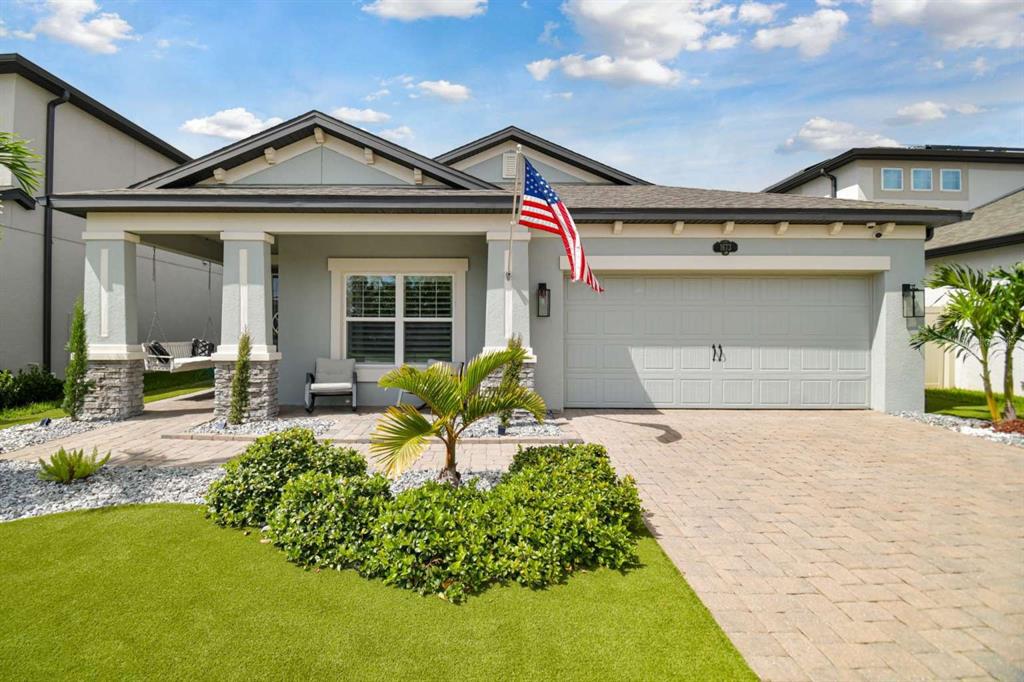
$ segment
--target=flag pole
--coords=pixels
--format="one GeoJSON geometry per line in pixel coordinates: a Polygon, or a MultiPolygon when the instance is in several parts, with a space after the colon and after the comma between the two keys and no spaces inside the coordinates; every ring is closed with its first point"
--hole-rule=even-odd
{"type": "Polygon", "coordinates": [[[515,151],[515,171],[513,191],[512,214],[509,224],[507,248],[505,256],[506,260],[505,275],[505,293],[504,316],[506,341],[511,340],[513,333],[512,311],[513,295],[511,279],[512,279],[512,254],[513,228],[518,223],[520,203],[520,171],[522,156],[522,145],[517,143],[515,151]]]}

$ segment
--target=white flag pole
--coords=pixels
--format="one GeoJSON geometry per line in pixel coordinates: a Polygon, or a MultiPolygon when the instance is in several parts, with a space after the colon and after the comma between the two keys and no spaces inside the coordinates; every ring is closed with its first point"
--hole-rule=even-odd
{"type": "Polygon", "coordinates": [[[504,319],[505,325],[505,335],[506,341],[511,340],[513,333],[512,306],[513,302],[512,277],[512,253],[513,227],[518,224],[521,194],[520,179],[521,175],[520,171],[522,158],[522,144],[516,144],[515,171],[513,193],[512,216],[510,220],[507,247],[506,251],[504,319]]]}

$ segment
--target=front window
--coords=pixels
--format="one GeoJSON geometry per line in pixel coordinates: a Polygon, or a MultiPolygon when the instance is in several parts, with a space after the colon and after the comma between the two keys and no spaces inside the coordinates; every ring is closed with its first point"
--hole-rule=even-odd
{"type": "Polygon", "coordinates": [[[917,191],[931,191],[933,188],[932,175],[932,170],[915,168],[916,169],[912,169],[912,190],[917,191]]]}
{"type": "Polygon", "coordinates": [[[943,169],[941,172],[941,191],[947,191],[958,192],[962,190],[962,177],[960,169],[943,169]]]}
{"type": "Polygon", "coordinates": [[[896,168],[883,168],[881,172],[881,185],[883,190],[890,191],[902,191],[903,187],[903,173],[902,169],[896,168]]]}
{"type": "Polygon", "coordinates": [[[385,364],[421,363],[430,360],[451,361],[453,332],[453,276],[400,274],[388,275],[353,275],[346,276],[346,300],[345,333],[347,357],[362,363],[385,364]]]}

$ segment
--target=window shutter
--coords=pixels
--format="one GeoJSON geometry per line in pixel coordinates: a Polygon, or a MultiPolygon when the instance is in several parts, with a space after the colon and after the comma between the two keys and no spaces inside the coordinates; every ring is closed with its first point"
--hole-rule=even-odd
{"type": "Polygon", "coordinates": [[[503,153],[502,158],[502,177],[506,179],[514,179],[516,175],[516,153],[513,151],[503,153]]]}

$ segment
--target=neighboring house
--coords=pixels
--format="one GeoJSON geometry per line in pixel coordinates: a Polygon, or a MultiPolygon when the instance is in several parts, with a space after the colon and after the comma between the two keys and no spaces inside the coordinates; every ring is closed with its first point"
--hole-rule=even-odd
{"type": "Polygon", "coordinates": [[[100,400],[108,400],[114,417],[141,411],[141,394],[118,393],[110,376],[130,385],[142,370],[131,291],[111,284],[133,263],[138,246],[153,239],[224,263],[223,315],[217,361],[216,414],[224,414],[241,329],[251,332],[256,414],[275,415],[278,403],[301,404],[305,376],[317,357],[352,358],[356,363],[361,404],[392,405],[398,396],[375,385],[382,374],[397,365],[439,359],[461,362],[483,350],[504,347],[510,334],[520,334],[536,359],[526,372],[550,407],[870,408],[887,411],[922,410],[922,358],[907,342],[918,321],[903,317],[903,284],[919,282],[924,274],[924,240],[928,229],[962,220],[961,211],[872,202],[657,186],[512,127],[431,159],[314,110],[125,189],[64,193],[53,199],[57,210],[87,219],[87,263],[108,262],[106,275],[90,264],[86,287],[91,363],[100,400]],[[514,144],[550,179],[578,222],[590,263],[608,291],[600,295],[567,280],[563,245],[555,235],[515,227],[509,239],[514,144]],[[270,322],[273,290],[279,292],[279,339],[275,346],[270,322]],[[537,300],[546,291],[551,315],[543,315],[537,300]],[[721,256],[721,241],[732,241],[738,250],[721,256]]]}
{"type": "MultiPolygon", "coordinates": [[[[120,187],[189,160],[188,156],[20,55],[4,54],[0,56],[0,130],[17,133],[41,158],[39,168],[47,174],[34,198],[16,186],[6,169],[0,169],[0,199],[3,211],[0,215],[0,368],[15,370],[31,363],[49,366],[60,376],[68,359],[65,349],[73,304],[83,291],[85,246],[82,236],[86,226],[84,219],[47,208],[47,193],[120,187]]],[[[221,268],[186,255],[149,247],[137,250],[130,272],[136,277],[138,334],[147,335],[154,314],[153,259],[155,252],[160,323],[170,340],[187,340],[201,335],[211,314],[213,341],[219,332],[221,268]]]]}
{"type": "MultiPolygon", "coordinates": [[[[940,263],[956,263],[987,271],[997,267],[1011,267],[1024,259],[1024,149],[1014,148],[945,146],[930,145],[918,148],[856,148],[807,168],[769,187],[763,191],[812,196],[830,196],[954,208],[975,212],[973,218],[935,230],[933,237],[925,244],[928,273],[940,263]]],[[[958,358],[933,346],[927,346],[925,385],[929,387],[954,387],[981,390],[978,362],[972,358],[958,358]]],[[[928,290],[927,295],[927,319],[933,322],[942,311],[943,290],[928,290]]],[[[1002,386],[1002,357],[996,356],[993,368],[993,385],[1002,386]]],[[[1018,372],[1024,377],[1024,350],[1019,350],[1014,362],[1018,372]]]]}

